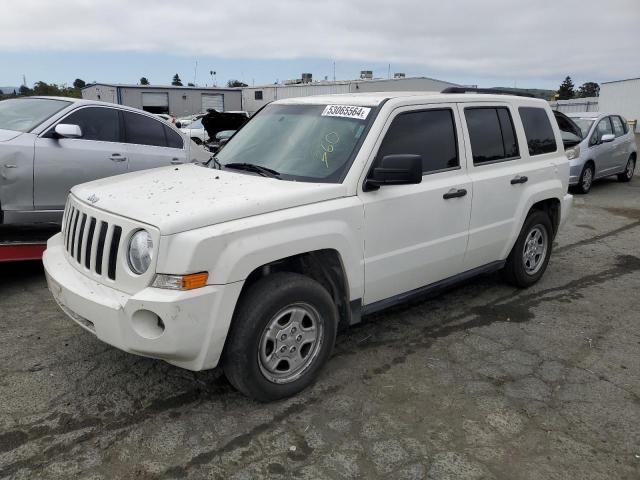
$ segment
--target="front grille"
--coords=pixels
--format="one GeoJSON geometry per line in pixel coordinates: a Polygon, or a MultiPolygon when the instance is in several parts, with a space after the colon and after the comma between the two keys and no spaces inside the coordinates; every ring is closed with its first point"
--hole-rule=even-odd
{"type": "Polygon", "coordinates": [[[106,271],[108,279],[116,280],[117,266],[120,242],[122,235],[122,227],[99,219],[81,211],[77,205],[68,203],[65,212],[63,236],[63,243],[71,260],[100,276],[106,271]]]}

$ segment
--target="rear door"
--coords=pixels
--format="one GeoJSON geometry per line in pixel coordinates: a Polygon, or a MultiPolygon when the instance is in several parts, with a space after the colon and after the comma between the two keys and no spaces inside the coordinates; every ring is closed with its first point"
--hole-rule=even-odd
{"type": "Polygon", "coordinates": [[[559,155],[564,155],[563,151],[558,152],[550,117],[544,108],[522,107],[518,109],[507,103],[466,103],[459,106],[461,115],[466,119],[465,142],[473,157],[468,169],[473,185],[473,197],[468,246],[464,261],[464,270],[471,270],[506,258],[515,232],[519,230],[522,219],[522,207],[527,187],[545,179],[545,169],[553,168],[552,162],[559,155]],[[525,142],[525,129],[528,133],[525,142]]]}
{"type": "Polygon", "coordinates": [[[164,166],[181,164],[187,161],[187,147],[182,137],[163,121],[145,115],[123,110],[121,113],[124,126],[124,137],[127,147],[127,155],[129,159],[129,170],[134,171],[164,166]]]}
{"type": "Polygon", "coordinates": [[[619,116],[613,115],[610,117],[614,134],[616,138],[613,142],[613,164],[614,170],[612,173],[620,172],[624,170],[628,159],[628,148],[629,144],[628,137],[625,133],[624,125],[622,120],[619,116]]]}
{"type": "Polygon", "coordinates": [[[420,154],[423,159],[423,175],[421,184],[403,185],[385,185],[374,191],[367,191],[360,194],[364,206],[365,220],[365,273],[366,283],[364,303],[369,304],[428,285],[460,273],[467,240],[472,191],[466,171],[466,160],[461,142],[461,128],[454,104],[439,104],[432,106],[398,108],[390,117],[385,127],[386,132],[377,148],[374,166],[387,154],[420,154]]]}
{"type": "Polygon", "coordinates": [[[54,131],[55,125],[35,140],[34,170],[34,209],[39,210],[62,210],[69,190],[75,185],[97,179],[127,172],[128,165],[126,147],[120,140],[120,119],[117,108],[90,106],[75,110],[55,123],[78,125],[82,132],[82,138],[56,138],[54,131]]]}

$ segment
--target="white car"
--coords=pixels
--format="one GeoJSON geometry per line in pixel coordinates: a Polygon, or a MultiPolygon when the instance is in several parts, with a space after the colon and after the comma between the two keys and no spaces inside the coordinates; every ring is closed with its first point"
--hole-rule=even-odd
{"type": "Polygon", "coordinates": [[[552,111],[546,101],[510,96],[387,92],[383,93],[295,98],[271,102],[239,130],[208,166],[186,165],[120,176],[75,187],[69,196],[62,233],[50,239],[43,259],[50,291],[69,317],[103,341],[131,353],[160,359],[190,370],[209,369],[221,364],[230,382],[247,395],[265,401],[291,396],[312,383],[331,354],[338,328],[360,322],[360,317],[487,272],[501,270],[508,282],[523,288],[538,282],[548,265],[555,235],[569,213],[573,196],[568,195],[569,165],[552,111]]]}
{"type": "Polygon", "coordinates": [[[186,136],[192,139],[196,144],[200,145],[204,143],[210,139],[202,123],[201,118],[190,123],[185,127],[181,126],[180,131],[186,136]]]}

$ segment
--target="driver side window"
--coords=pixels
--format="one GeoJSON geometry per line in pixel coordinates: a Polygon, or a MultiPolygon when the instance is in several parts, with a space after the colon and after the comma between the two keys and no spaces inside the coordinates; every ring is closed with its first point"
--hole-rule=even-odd
{"type": "Polygon", "coordinates": [[[395,154],[414,154],[421,155],[423,165],[422,169],[423,175],[449,169],[459,168],[456,136],[453,112],[448,109],[433,109],[399,114],[392,122],[384,138],[377,155],[376,162],[380,162],[384,156],[395,154]]]}
{"type": "Polygon", "coordinates": [[[613,134],[613,130],[610,121],[609,117],[607,117],[601,120],[600,120],[595,129],[591,137],[589,144],[594,145],[601,143],[602,136],[606,134],[613,134]]]}

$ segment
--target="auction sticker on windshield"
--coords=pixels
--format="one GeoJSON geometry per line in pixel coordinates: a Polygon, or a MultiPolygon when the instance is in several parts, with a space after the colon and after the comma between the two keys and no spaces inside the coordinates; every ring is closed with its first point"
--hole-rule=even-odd
{"type": "Polygon", "coordinates": [[[338,117],[353,118],[362,120],[366,119],[371,109],[367,107],[352,106],[346,105],[327,105],[323,112],[320,116],[331,116],[338,117]]]}

